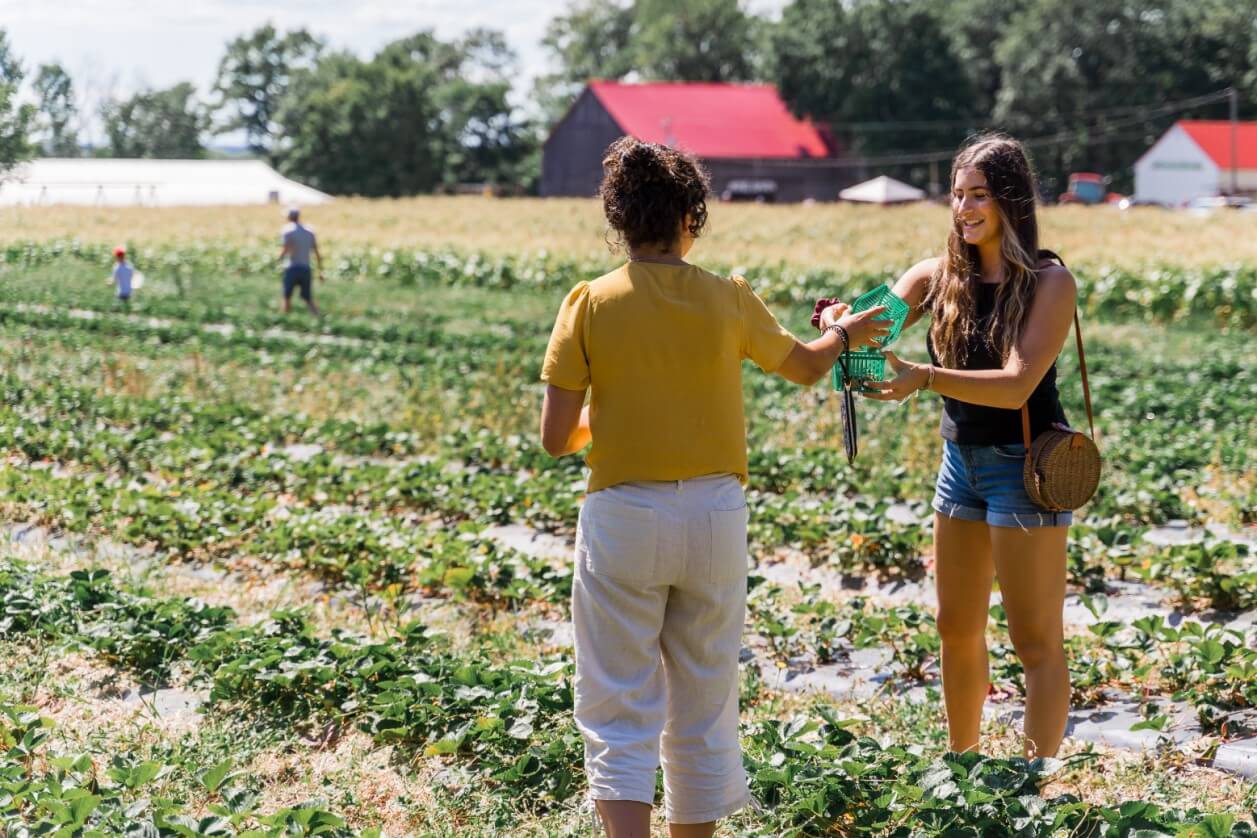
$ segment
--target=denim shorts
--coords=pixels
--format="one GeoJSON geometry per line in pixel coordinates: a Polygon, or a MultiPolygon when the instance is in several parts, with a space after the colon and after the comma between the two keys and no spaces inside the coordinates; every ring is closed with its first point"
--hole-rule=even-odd
{"type": "Polygon", "coordinates": [[[1023,473],[1026,449],[1022,443],[994,446],[964,445],[945,440],[941,465],[932,506],[939,514],[956,519],[984,522],[991,526],[1027,529],[1035,528],[1069,526],[1072,521],[1072,512],[1049,512],[1036,505],[1025,491],[1023,473]]]}
{"type": "Polygon", "coordinates": [[[308,302],[311,298],[312,272],[310,266],[292,265],[285,269],[283,276],[283,294],[285,298],[289,298],[295,289],[299,290],[300,297],[308,302]]]}

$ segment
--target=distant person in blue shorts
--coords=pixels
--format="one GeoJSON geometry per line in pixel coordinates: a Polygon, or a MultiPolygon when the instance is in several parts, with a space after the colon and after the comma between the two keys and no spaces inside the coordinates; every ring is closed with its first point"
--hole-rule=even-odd
{"type": "Polygon", "coordinates": [[[124,246],[119,246],[114,249],[115,266],[112,273],[111,280],[115,286],[118,300],[124,307],[129,307],[129,301],[132,294],[132,283],[134,272],[132,265],[126,260],[126,250],[124,246]]]}
{"type": "Polygon", "coordinates": [[[289,222],[282,231],[282,248],[279,257],[281,261],[288,260],[283,276],[283,291],[282,310],[286,315],[291,309],[291,297],[294,289],[298,289],[310,312],[318,317],[320,313],[312,298],[312,272],[310,258],[311,252],[318,259],[319,277],[323,281],[322,261],[314,232],[300,222],[300,213],[298,209],[290,208],[287,215],[289,222]]]}

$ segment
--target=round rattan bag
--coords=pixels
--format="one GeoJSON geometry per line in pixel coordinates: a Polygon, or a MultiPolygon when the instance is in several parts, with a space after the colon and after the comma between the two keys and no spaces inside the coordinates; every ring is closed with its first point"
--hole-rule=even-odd
{"type": "Polygon", "coordinates": [[[1084,505],[1093,495],[1098,487],[1101,469],[1101,456],[1094,441],[1081,432],[1054,430],[1043,431],[1033,441],[1025,461],[1024,472],[1025,487],[1032,501],[1050,511],[1072,511],[1084,505]]]}
{"type": "MultiPolygon", "coordinates": [[[[1101,457],[1095,441],[1096,435],[1080,320],[1076,308],[1073,317],[1079,367],[1090,437],[1060,424],[1043,431],[1031,441],[1031,422],[1027,403],[1021,406],[1022,435],[1027,451],[1023,473],[1025,489],[1033,502],[1046,510],[1056,512],[1075,510],[1085,504],[1093,495],[1098,487],[1101,470],[1101,457]]],[[[1064,265],[1063,260],[1052,251],[1040,250],[1039,256],[1064,265]]]]}

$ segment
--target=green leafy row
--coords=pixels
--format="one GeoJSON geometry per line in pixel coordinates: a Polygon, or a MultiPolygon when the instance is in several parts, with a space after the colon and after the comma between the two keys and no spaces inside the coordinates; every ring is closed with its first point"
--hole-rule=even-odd
{"type": "Polygon", "coordinates": [[[258,779],[234,771],[229,760],[209,767],[196,778],[206,797],[205,815],[187,801],[153,795],[151,790],[174,766],[124,753],[115,755],[107,766],[99,766],[91,755],[60,755],[49,749],[54,725],[31,706],[0,704],[0,781],[0,827],[15,838],[29,838],[38,835],[72,835],[76,838],[107,838],[117,834],[132,838],[196,838],[220,835],[225,838],[288,838],[297,835],[321,835],[325,838],[378,838],[379,829],[352,830],[343,818],[314,801],[265,814],[259,809],[258,779]]]}
{"type": "MultiPolygon", "coordinates": [[[[545,530],[573,529],[583,479],[577,458],[553,461],[531,439],[461,431],[433,441],[383,423],[370,424],[269,413],[244,404],[202,403],[174,393],[153,398],[113,395],[51,378],[33,384],[11,373],[0,379],[0,447],[31,459],[89,469],[71,479],[14,472],[12,499],[40,504],[58,525],[111,527],[116,519],[128,520],[121,537],[182,553],[211,554],[229,549],[285,559],[297,548],[308,566],[343,577],[351,564],[377,564],[370,576],[389,585],[408,573],[407,554],[435,552],[427,545],[411,543],[388,519],[397,514],[437,514],[451,521],[526,522],[545,530]],[[318,444],[325,452],[301,463],[282,454],[284,443],[318,444]],[[281,496],[302,525],[273,524],[281,496]],[[425,460],[390,461],[391,454],[413,455],[434,445],[439,452],[425,460]],[[327,503],[356,507],[332,516],[314,514],[327,503]],[[345,461],[341,457],[377,457],[368,461],[345,461]]],[[[1138,540],[1143,526],[1176,515],[1200,514],[1184,504],[1183,484],[1204,481],[1206,470],[1220,466],[1243,474],[1253,430],[1238,423],[1223,427],[1223,417],[1248,408],[1243,387],[1232,398],[1215,393],[1224,376],[1243,381],[1245,373],[1223,358],[1211,372],[1163,407],[1158,421],[1131,422],[1126,437],[1105,445],[1110,465],[1102,489],[1075,530],[1070,552],[1073,578],[1083,585],[1130,572],[1170,586],[1186,599],[1222,608],[1242,608],[1257,595],[1257,580],[1244,564],[1242,547],[1214,546],[1202,557],[1196,548],[1154,549],[1138,540]],[[1166,432],[1161,422],[1182,427],[1171,446],[1152,440],[1166,432]],[[1213,440],[1212,450],[1195,443],[1213,440]]],[[[872,456],[851,479],[862,494],[848,498],[834,478],[849,473],[834,449],[756,448],[751,459],[752,542],[758,553],[788,544],[853,573],[866,569],[913,573],[928,536],[924,527],[888,521],[885,510],[896,495],[926,495],[928,488],[905,489],[896,463],[872,456]]]]}
{"type": "Polygon", "coordinates": [[[50,835],[83,838],[176,838],[219,836],[223,838],[284,838],[306,836],[379,838],[379,829],[354,830],[340,817],[316,801],[281,808],[267,815],[260,810],[259,780],[234,771],[229,760],[209,767],[198,775],[197,782],[206,798],[205,814],[189,802],[152,793],[160,780],[174,770],[174,766],[128,753],[114,754],[107,767],[99,766],[90,754],[59,754],[50,749],[54,724],[32,706],[1,704],[0,713],[0,823],[5,835],[21,838],[50,835]]]}
{"type": "Polygon", "coordinates": [[[1257,833],[1250,824],[1234,814],[1209,815],[1196,811],[1177,811],[1134,800],[1116,807],[1095,806],[1068,794],[1045,800],[1038,791],[1052,776],[1089,757],[1083,754],[1068,760],[996,760],[971,752],[931,758],[918,746],[883,746],[874,740],[851,733],[852,724],[822,707],[814,717],[799,716],[787,721],[760,721],[747,737],[746,762],[755,788],[779,831],[770,834],[792,837],[827,834],[890,836],[894,838],[925,836],[1005,836],[1031,838],[1066,835],[1105,838],[1173,835],[1196,838],[1246,838],[1257,833]]]}
{"type": "Polygon", "coordinates": [[[30,636],[88,646],[115,664],[158,682],[168,677],[176,663],[188,670],[193,684],[206,684],[212,701],[288,721],[314,720],[359,726],[382,742],[432,754],[461,755],[477,766],[485,782],[508,783],[519,792],[526,788],[540,801],[567,799],[579,773],[578,739],[571,721],[570,660],[498,662],[475,650],[455,653],[446,638],[414,622],[377,639],[336,629],[329,637],[319,637],[303,614],[278,611],[262,623],[239,624],[230,608],[212,608],[192,599],[159,597],[118,588],[106,570],[78,570],[64,576],[43,576],[19,561],[0,563],[0,634],[30,636]]]}
{"type": "MultiPolygon", "coordinates": [[[[414,623],[391,636],[370,638],[341,631],[320,638],[300,614],[282,611],[252,626],[228,622],[230,611],[213,611],[194,634],[170,635],[171,616],[203,609],[192,601],[119,590],[102,571],[77,571],[66,577],[43,577],[17,561],[0,565],[0,604],[9,635],[22,632],[90,645],[120,664],[153,676],[177,657],[210,687],[210,701],[224,710],[240,707],[284,720],[317,719],[360,726],[383,743],[399,744],[435,758],[455,758],[482,783],[495,785],[523,804],[544,808],[572,797],[582,789],[579,740],[571,720],[570,659],[496,663],[474,649],[454,652],[442,637],[414,623]],[[116,639],[136,632],[167,636],[169,649],[154,670],[150,656],[116,639]],[[129,618],[118,619],[118,603],[125,604],[129,618]]],[[[1200,835],[1252,836],[1252,827],[1233,816],[1171,811],[1147,803],[1128,803],[1116,808],[1094,806],[1067,795],[1044,800],[1037,791],[1043,781],[1069,765],[1053,761],[998,760],[970,754],[931,758],[916,747],[887,747],[849,732],[850,725],[820,706],[813,717],[756,722],[745,731],[746,759],[753,795],[767,807],[746,835],[816,835],[833,831],[855,835],[928,835],[983,834],[1050,836],[1063,829],[1074,835],[1125,836],[1135,829],[1176,830],[1194,827],[1200,835]]],[[[66,791],[86,787],[87,762],[56,763],[57,806],[50,799],[43,809],[84,835],[117,817],[122,788],[140,787],[161,769],[120,760],[109,777],[120,787],[116,796],[66,791]]],[[[46,728],[37,716],[19,711],[5,729],[14,748],[7,770],[29,790],[27,753],[40,745],[46,728]]],[[[202,779],[209,791],[220,791],[223,802],[212,809],[226,835],[251,814],[247,792],[225,790],[228,767],[215,766],[202,779]]],[[[272,815],[293,834],[336,834],[344,823],[322,810],[296,809],[272,815]]],[[[177,819],[151,800],[144,805],[158,808],[136,835],[211,835],[204,824],[177,819]]],[[[13,818],[41,811],[22,800],[13,804],[13,818]]],[[[142,817],[148,812],[134,805],[123,814],[142,817]]]]}
{"type": "MultiPolygon", "coordinates": [[[[1257,323],[1257,269],[1243,265],[1193,270],[1165,267],[1138,273],[1109,266],[1074,266],[1082,280],[1080,294],[1084,308],[1092,314],[1167,322],[1187,316],[1204,316],[1219,323],[1246,329],[1257,323]]],[[[614,265],[607,262],[574,261],[545,254],[511,256],[459,252],[377,248],[341,248],[330,261],[326,274],[335,281],[385,281],[402,286],[429,284],[499,289],[534,288],[565,290],[580,282],[603,274],[614,265]]],[[[266,246],[244,247],[209,243],[179,246],[143,243],[133,246],[132,258],[143,270],[176,286],[181,294],[193,293],[209,278],[244,276],[274,276],[274,252],[266,246]]],[[[779,266],[716,266],[748,275],[759,292],[772,302],[799,303],[835,293],[850,294],[888,280],[888,276],[801,269],[779,266]]],[[[20,270],[57,264],[73,267],[84,264],[108,268],[111,246],[74,240],[11,242],[0,247],[0,265],[20,270]]]]}

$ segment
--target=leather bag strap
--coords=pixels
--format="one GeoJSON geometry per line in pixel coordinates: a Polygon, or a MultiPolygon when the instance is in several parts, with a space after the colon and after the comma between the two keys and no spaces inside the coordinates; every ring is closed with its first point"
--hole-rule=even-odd
{"type": "MultiPolygon", "coordinates": [[[[1090,433],[1093,442],[1097,441],[1094,424],[1092,403],[1086,366],[1084,349],[1079,316],[1075,307],[1074,322],[1077,349],[1086,409],[1090,433]]],[[[1023,441],[1028,453],[1032,444],[1028,402],[1021,406],[1021,418],[1023,441]]]]}
{"type": "Polygon", "coordinates": [[[1076,307],[1074,314],[1074,319],[1078,356],[1086,409],[1091,439],[1098,444],[1094,423],[1091,395],[1089,385],[1079,315],[1076,307]]]}
{"type": "Polygon", "coordinates": [[[1021,419],[1023,442],[1026,449],[1026,456],[1029,457],[1032,443],[1030,428],[1030,421],[1027,403],[1023,403],[1021,410],[1021,419]]]}
{"type": "MultiPolygon", "coordinates": [[[[1081,327],[1077,307],[1075,307],[1074,316],[1074,323],[1078,356],[1089,428],[1092,441],[1098,444],[1094,426],[1093,412],[1089,384],[1086,367],[1081,327]]],[[[1028,406],[1028,402],[1021,407],[1021,413],[1023,440],[1029,457],[1032,442],[1028,406]]],[[[1052,250],[1042,249],[1038,251],[1039,258],[1045,258],[1055,261],[1064,267],[1064,260],[1052,250]]]]}

